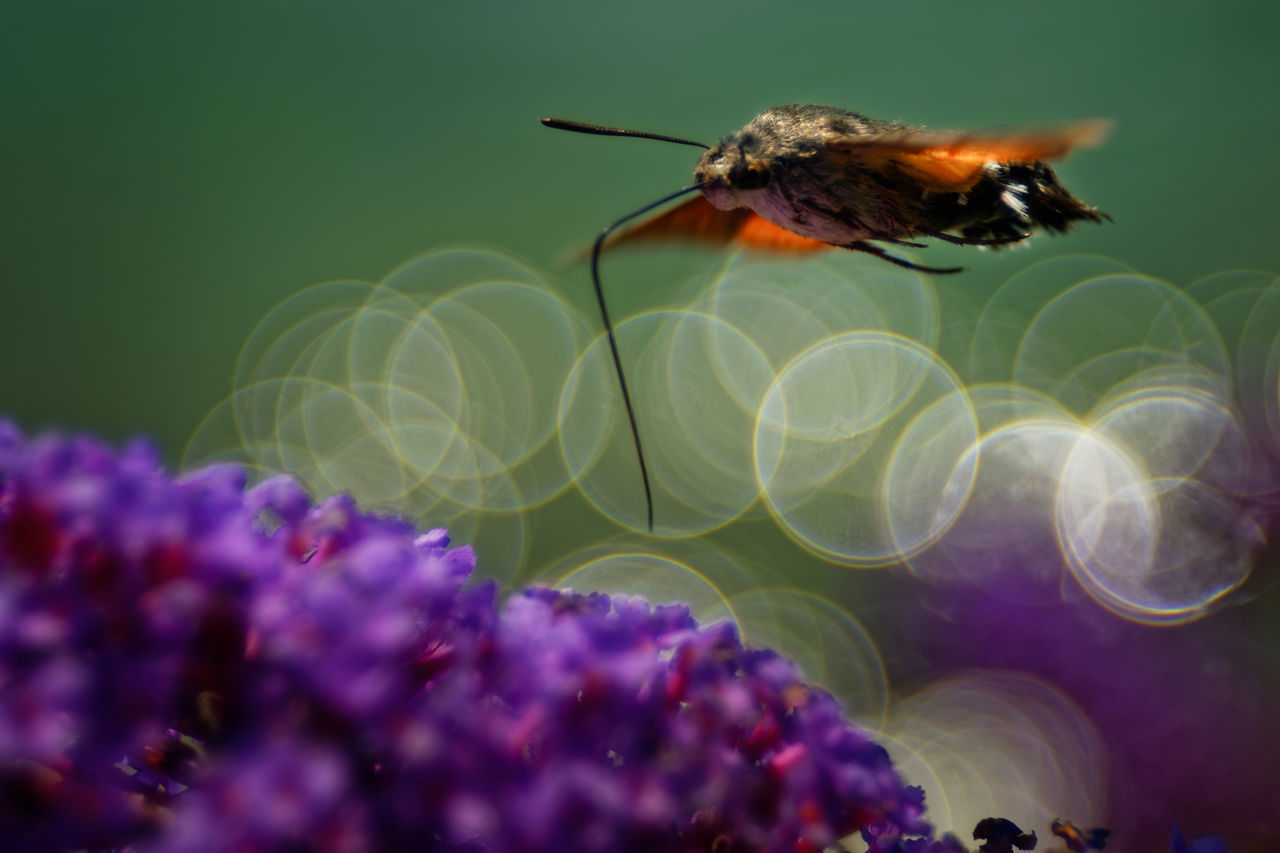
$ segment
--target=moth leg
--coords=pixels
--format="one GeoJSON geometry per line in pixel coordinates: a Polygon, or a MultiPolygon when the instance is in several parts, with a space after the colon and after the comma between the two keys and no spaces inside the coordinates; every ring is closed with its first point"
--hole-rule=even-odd
{"type": "Polygon", "coordinates": [[[875,239],[891,243],[895,245],[914,248],[928,248],[927,244],[888,237],[876,236],[875,239]]]}
{"type": "Polygon", "coordinates": [[[897,266],[913,270],[938,274],[952,274],[962,272],[963,267],[939,268],[920,265],[889,254],[882,249],[878,247],[862,241],[855,241],[844,245],[841,247],[873,255],[897,266]]]}
{"type": "Polygon", "coordinates": [[[959,237],[941,232],[926,232],[927,236],[942,240],[949,243],[957,245],[996,246],[1020,242],[1030,237],[1030,233],[1004,238],[973,238],[959,237]]]}

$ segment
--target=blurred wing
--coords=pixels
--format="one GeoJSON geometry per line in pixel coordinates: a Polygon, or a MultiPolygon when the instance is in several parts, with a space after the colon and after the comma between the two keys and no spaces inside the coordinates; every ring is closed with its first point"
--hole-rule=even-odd
{"type": "Polygon", "coordinates": [[[607,243],[609,247],[643,241],[690,242],[713,246],[738,245],[775,252],[805,253],[832,248],[829,244],[801,236],[768,221],[746,208],[724,211],[714,207],[703,196],[699,195],[675,207],[622,232],[607,243]]]}
{"type": "Polygon", "coordinates": [[[1050,127],[973,133],[965,132],[946,133],[917,130],[894,131],[881,134],[836,137],[827,144],[828,150],[848,153],[873,166],[885,167],[893,165],[932,189],[946,191],[963,191],[972,187],[982,175],[986,163],[1031,163],[1063,157],[1074,148],[1096,146],[1103,141],[1111,125],[1107,120],[1088,120],[1050,127]]]}

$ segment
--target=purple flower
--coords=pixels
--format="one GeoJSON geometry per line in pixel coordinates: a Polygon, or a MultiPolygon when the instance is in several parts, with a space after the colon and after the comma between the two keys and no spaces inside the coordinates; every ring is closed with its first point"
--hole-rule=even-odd
{"type": "Polygon", "coordinates": [[[731,625],[698,626],[684,606],[653,607],[638,599],[533,588],[514,595],[499,609],[495,583],[471,583],[475,554],[436,529],[419,536],[403,521],[363,513],[345,496],[315,504],[289,478],[272,478],[246,491],[243,471],[223,465],[172,480],[147,445],[136,443],[117,453],[90,438],[26,438],[0,421],[0,789],[0,838],[25,849],[315,850],[416,849],[522,851],[817,851],[862,830],[878,851],[949,853],[962,849],[954,839],[931,840],[919,789],[905,787],[883,749],[844,720],[833,697],[804,683],[794,664],[767,650],[745,650],[731,625]]]}
{"type": "Polygon", "coordinates": [[[1199,838],[1189,843],[1185,841],[1179,829],[1175,826],[1172,830],[1171,845],[1171,853],[1229,853],[1224,841],[1216,836],[1208,836],[1199,838]]]}

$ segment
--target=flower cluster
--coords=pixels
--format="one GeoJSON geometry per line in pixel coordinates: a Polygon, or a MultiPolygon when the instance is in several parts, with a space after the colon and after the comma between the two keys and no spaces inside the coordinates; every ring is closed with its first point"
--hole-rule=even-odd
{"type": "Polygon", "coordinates": [[[10,849],[259,850],[433,849],[467,851],[818,851],[859,830],[876,851],[961,851],[958,841],[930,839],[920,789],[905,786],[883,749],[845,721],[830,694],[804,684],[794,664],[767,650],[745,650],[730,624],[699,627],[684,606],[652,607],[640,600],[542,589],[520,592],[499,607],[494,583],[471,583],[475,555],[437,530],[418,536],[403,522],[362,513],[341,495],[314,506],[296,483],[278,476],[247,490],[242,470],[218,466],[175,480],[164,474],[152,449],[138,442],[118,453],[91,439],[50,436],[28,439],[0,420],[0,834],[10,849]]]}

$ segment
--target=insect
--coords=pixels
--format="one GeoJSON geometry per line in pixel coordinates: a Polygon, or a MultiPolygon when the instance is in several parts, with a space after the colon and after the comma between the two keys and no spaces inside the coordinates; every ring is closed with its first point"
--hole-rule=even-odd
{"type": "Polygon", "coordinates": [[[973,831],[973,839],[985,841],[979,848],[979,853],[1012,853],[1013,849],[1026,851],[1033,850],[1037,844],[1036,832],[1025,833],[1015,824],[1008,819],[988,817],[978,822],[973,831]]]}
{"type": "Polygon", "coordinates": [[[1104,828],[1094,828],[1082,831],[1069,821],[1058,819],[1054,819],[1051,825],[1052,834],[1064,840],[1068,850],[1074,853],[1085,853],[1089,850],[1103,850],[1111,830],[1104,828]]]}
{"type": "Polygon", "coordinates": [[[938,274],[958,273],[962,268],[924,266],[894,255],[869,241],[924,249],[918,238],[931,238],[954,244],[998,247],[1026,240],[1033,227],[1063,233],[1078,221],[1100,222],[1108,216],[1070,195],[1045,161],[1064,157],[1072,148],[1100,144],[1110,123],[1092,120],[1036,129],[984,132],[938,132],[875,119],[841,109],[817,105],[789,105],[770,108],[713,146],[682,138],[551,118],[541,119],[547,127],[589,134],[646,138],[707,149],[694,168],[694,183],[624,216],[603,229],[592,246],[590,266],[595,292],[631,429],[645,493],[649,530],[653,530],[653,504],[647,469],[634,411],[599,278],[599,259],[603,246],[654,240],[682,240],[720,246],[738,244],[768,251],[806,253],[835,247],[868,253],[900,267],[938,274]],[[621,226],[681,196],[697,191],[698,195],[609,239],[621,226]]]}

